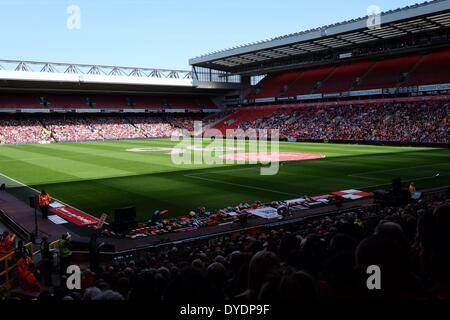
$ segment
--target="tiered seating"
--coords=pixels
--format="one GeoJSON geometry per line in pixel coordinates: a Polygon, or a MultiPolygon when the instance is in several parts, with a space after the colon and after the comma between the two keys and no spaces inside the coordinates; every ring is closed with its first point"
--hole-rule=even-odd
{"type": "Polygon", "coordinates": [[[0,117],[0,144],[11,144],[74,141],[87,141],[91,140],[143,138],[152,137],[170,137],[173,133],[179,136],[184,129],[191,133],[194,129],[194,121],[203,121],[204,113],[168,114],[155,113],[130,115],[118,114],[110,114],[106,115],[98,113],[96,114],[16,114],[12,115],[8,114],[0,117]]]}
{"type": "Polygon", "coordinates": [[[128,101],[132,104],[128,107],[141,108],[147,108],[151,109],[153,108],[155,109],[164,108],[162,100],[162,98],[158,96],[131,96],[127,97],[128,101]]]}
{"type": "Polygon", "coordinates": [[[43,128],[41,124],[37,118],[31,116],[16,114],[12,115],[1,115],[0,120],[0,144],[29,143],[38,143],[44,141],[49,141],[49,134],[43,128]]]}
{"type": "MultiPolygon", "coordinates": [[[[199,304],[224,305],[234,301],[241,307],[254,303],[283,304],[283,308],[270,308],[270,316],[280,314],[279,320],[288,312],[299,314],[308,309],[317,313],[318,306],[335,305],[349,314],[355,314],[354,307],[344,308],[348,305],[378,304],[387,302],[393,305],[405,303],[443,305],[448,301],[448,282],[450,266],[448,255],[450,251],[448,212],[450,208],[450,197],[442,191],[424,193],[426,201],[404,205],[394,204],[386,206],[354,203],[337,201],[330,195],[321,195],[321,198],[339,205],[335,210],[330,204],[327,215],[313,213],[324,209],[299,212],[298,207],[308,209],[314,198],[294,200],[303,204],[292,210],[296,218],[284,223],[271,223],[255,232],[232,232],[195,239],[187,243],[178,240],[169,246],[155,247],[142,252],[142,259],[137,260],[135,255],[123,255],[123,259],[101,259],[101,264],[89,264],[87,258],[79,262],[83,278],[81,291],[59,290],[67,277],[53,275],[54,285],[45,287],[37,298],[38,302],[60,305],[71,303],[99,305],[99,310],[104,305],[123,305],[125,299],[134,303],[143,301],[152,306],[175,304],[183,305],[195,301],[199,304]],[[368,271],[375,265],[381,268],[382,290],[367,290],[368,271]]],[[[238,217],[232,218],[227,214],[231,209],[216,210],[214,206],[203,200],[209,206],[194,210],[189,217],[165,218],[163,222],[143,225],[127,234],[131,236],[154,232],[158,238],[170,238],[168,234],[179,231],[197,229],[199,224],[237,223],[238,217]]],[[[261,208],[267,205],[277,209],[286,205],[280,201],[257,201],[238,205],[236,209],[238,215],[252,208],[261,208]]],[[[14,293],[14,298],[5,298],[3,304],[19,305],[24,298],[14,293]]],[[[334,177],[325,173],[322,179],[314,182],[326,185],[334,177]]],[[[285,170],[286,177],[297,183],[295,172],[285,170]]],[[[314,179],[320,173],[310,169],[305,179],[314,179]]],[[[211,184],[211,192],[230,191],[211,184]]],[[[418,181],[419,190],[426,188],[424,181],[418,181]]],[[[255,224],[264,222],[254,217],[249,217],[255,224]]],[[[187,186],[171,189],[181,193],[187,186]]],[[[308,193],[317,193],[320,188],[311,188],[308,193]]],[[[203,314],[192,307],[195,312],[189,314],[203,314]]],[[[277,189],[277,184],[267,185],[277,189]]],[[[296,167],[303,173],[303,166],[296,167]]],[[[121,239],[114,234],[114,240],[121,239]]],[[[241,178],[249,179],[248,175],[241,178]]]]}
{"type": "Polygon", "coordinates": [[[74,108],[72,109],[79,108],[87,108],[85,97],[84,97],[80,95],[70,95],[63,94],[59,95],[47,95],[46,98],[48,102],[48,107],[53,108],[74,108]]]}
{"type": "Polygon", "coordinates": [[[173,108],[183,108],[181,109],[190,108],[199,108],[199,105],[195,98],[187,97],[171,97],[173,98],[166,99],[168,104],[168,107],[173,108]]]}
{"type": "Polygon", "coordinates": [[[361,90],[377,88],[385,88],[395,87],[397,83],[399,83],[402,74],[409,72],[418,61],[421,57],[419,54],[410,56],[391,58],[379,61],[375,66],[362,80],[361,84],[353,88],[356,90],[361,90]]]}
{"type": "Polygon", "coordinates": [[[48,107],[53,108],[77,108],[75,109],[84,108],[126,108],[127,105],[125,97],[121,95],[93,95],[52,95],[46,96],[48,103],[48,107]]]}
{"type": "Polygon", "coordinates": [[[0,108],[39,108],[43,106],[40,103],[39,99],[36,95],[28,94],[23,94],[20,93],[16,94],[0,94],[0,108]]]}
{"type": "Polygon", "coordinates": [[[269,75],[261,81],[258,85],[256,90],[257,92],[248,97],[251,99],[264,98],[270,97],[274,97],[278,96],[283,93],[283,89],[285,85],[288,85],[294,81],[300,76],[301,72],[295,71],[289,72],[278,73],[271,75],[269,75]]]}
{"type": "Polygon", "coordinates": [[[426,56],[411,74],[404,84],[404,86],[419,85],[423,85],[441,83],[450,83],[450,50],[446,51],[438,52],[431,53],[426,56]]]}
{"type": "Polygon", "coordinates": [[[210,108],[217,108],[210,98],[206,97],[185,96],[175,97],[160,96],[138,95],[131,96],[119,95],[110,95],[88,94],[84,95],[68,94],[43,94],[40,96],[36,94],[0,94],[0,108],[22,109],[27,108],[75,109],[92,108],[97,109],[114,108],[121,109],[134,108],[153,109],[174,108],[187,109],[210,108]]]}
{"type": "Polygon", "coordinates": [[[389,58],[379,61],[365,61],[345,64],[338,66],[330,66],[270,74],[263,79],[252,91],[246,99],[284,97],[316,93],[325,93],[342,92],[350,90],[362,90],[394,87],[398,85],[404,86],[421,85],[450,82],[450,75],[448,71],[450,67],[450,50],[428,54],[424,57],[418,54],[389,58]],[[401,75],[409,75],[404,83],[401,75]]]}
{"type": "Polygon", "coordinates": [[[201,97],[201,98],[196,99],[200,107],[203,108],[212,109],[217,108],[216,104],[209,98],[205,98],[201,97]]]}
{"type": "Polygon", "coordinates": [[[324,68],[311,69],[303,71],[299,77],[294,82],[290,84],[288,90],[282,96],[291,96],[314,93],[317,83],[326,79],[329,75],[336,67],[322,67],[324,68]]]}
{"type": "Polygon", "coordinates": [[[214,128],[219,130],[225,133],[225,129],[234,129],[238,128],[240,123],[243,123],[247,121],[252,121],[257,119],[266,117],[273,113],[273,110],[262,110],[244,109],[240,109],[237,113],[216,125],[214,128]]]}
{"type": "Polygon", "coordinates": [[[339,66],[336,69],[324,82],[321,87],[316,91],[326,93],[335,92],[339,92],[348,91],[354,84],[358,77],[362,77],[374,64],[374,62],[370,61],[368,62],[360,62],[351,64],[347,64],[339,66]]]}
{"type": "Polygon", "coordinates": [[[93,107],[98,108],[126,108],[127,106],[127,102],[125,97],[121,95],[91,95],[89,97],[93,103],[93,107]]]}
{"type": "Polygon", "coordinates": [[[286,108],[274,106],[260,110],[247,108],[242,108],[232,117],[214,127],[225,133],[227,129],[278,129],[281,137],[289,138],[323,140],[386,141],[411,142],[450,143],[450,125],[443,123],[447,116],[447,110],[450,106],[447,100],[435,101],[409,101],[404,103],[382,102],[375,104],[348,104],[336,105],[318,104],[286,108]]]}

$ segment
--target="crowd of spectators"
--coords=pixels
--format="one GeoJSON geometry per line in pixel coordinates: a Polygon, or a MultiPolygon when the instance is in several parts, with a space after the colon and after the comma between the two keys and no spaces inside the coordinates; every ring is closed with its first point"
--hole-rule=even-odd
{"type": "Polygon", "coordinates": [[[398,142],[439,143],[449,143],[450,126],[446,121],[450,113],[450,104],[446,102],[417,102],[415,103],[392,103],[368,105],[352,105],[317,107],[305,107],[293,109],[276,110],[271,116],[245,121],[237,124],[237,128],[245,130],[252,129],[278,129],[281,136],[286,138],[328,140],[388,141],[398,142]]]}
{"type": "Polygon", "coordinates": [[[140,138],[145,137],[144,133],[136,129],[125,117],[109,116],[101,116],[93,115],[91,116],[66,116],[52,117],[43,121],[45,125],[52,133],[53,138],[57,141],[77,141],[94,140],[113,139],[136,138],[140,138]]]}
{"type": "Polygon", "coordinates": [[[20,117],[2,116],[0,119],[0,144],[12,144],[20,142],[21,143],[37,143],[50,140],[48,132],[44,130],[43,126],[36,118],[28,117],[20,117]]]}
{"type": "MultiPolygon", "coordinates": [[[[296,302],[353,299],[381,299],[446,300],[450,299],[450,198],[446,196],[429,202],[423,202],[393,207],[368,206],[329,216],[314,218],[295,224],[290,224],[277,229],[264,229],[207,240],[200,242],[155,249],[132,258],[125,258],[101,265],[95,273],[88,269],[83,269],[82,290],[69,292],[64,286],[43,289],[38,298],[42,300],[130,300],[145,301],[150,304],[162,301],[177,302],[220,303],[226,301],[237,303],[248,303],[252,301],[277,302],[296,302]],[[367,267],[373,265],[379,266],[381,273],[381,290],[367,290],[367,267]]],[[[64,276],[61,283],[66,283],[64,276]]]]}
{"type": "MultiPolygon", "coordinates": [[[[449,143],[450,129],[449,117],[450,105],[446,102],[414,102],[409,103],[393,103],[362,105],[321,106],[279,109],[265,117],[233,123],[238,129],[279,129],[281,137],[299,139],[408,142],[425,143],[449,143]]],[[[0,144],[27,143],[46,143],[56,141],[73,141],[127,139],[153,137],[169,137],[173,134],[193,133],[195,120],[205,120],[203,126],[216,122],[218,117],[205,117],[201,114],[179,115],[175,114],[127,115],[94,115],[60,115],[5,117],[0,120],[0,144]]]]}
{"type": "Polygon", "coordinates": [[[181,116],[177,115],[158,115],[160,116],[145,117],[137,116],[129,118],[132,123],[141,131],[145,133],[147,137],[169,137],[173,135],[186,134],[191,134],[194,130],[194,121],[203,121],[202,116],[196,115],[185,115],[181,116]]]}
{"type": "Polygon", "coordinates": [[[106,140],[121,139],[129,139],[153,137],[170,137],[173,133],[178,134],[190,134],[194,129],[194,120],[202,120],[203,114],[185,115],[134,115],[130,116],[116,115],[53,115],[27,116],[15,117],[11,116],[0,120],[0,144],[37,143],[42,143],[72,141],[106,140]]]}

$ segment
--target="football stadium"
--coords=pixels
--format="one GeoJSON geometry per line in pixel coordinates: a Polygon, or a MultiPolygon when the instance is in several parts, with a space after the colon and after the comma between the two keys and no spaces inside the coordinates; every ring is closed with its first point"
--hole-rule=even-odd
{"type": "MultiPolygon", "coordinates": [[[[43,301],[129,300],[159,303],[235,304],[347,300],[377,301],[385,299],[437,301],[450,299],[450,0],[435,0],[381,11],[376,5],[350,20],[340,21],[190,58],[187,70],[27,60],[0,59],[0,300],[43,301]]],[[[200,315],[201,309],[177,309],[178,315],[200,315]]],[[[72,5],[67,11],[74,24],[81,8],[72,5]]]]}

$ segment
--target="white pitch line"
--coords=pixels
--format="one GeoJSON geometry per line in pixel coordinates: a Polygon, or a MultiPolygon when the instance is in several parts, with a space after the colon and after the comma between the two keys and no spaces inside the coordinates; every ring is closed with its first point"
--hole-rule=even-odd
{"type": "Polygon", "coordinates": [[[241,187],[245,188],[250,189],[258,190],[267,192],[280,194],[292,196],[298,196],[298,194],[288,193],[274,190],[252,186],[234,183],[230,182],[226,182],[219,180],[206,178],[198,177],[194,175],[184,175],[185,177],[202,180],[218,183],[224,184],[241,187]]]}
{"type": "Polygon", "coordinates": [[[215,173],[222,173],[231,172],[244,171],[257,169],[261,169],[261,167],[244,167],[246,168],[231,169],[223,168],[222,170],[218,170],[203,172],[195,173],[192,175],[201,175],[215,173]]]}
{"type": "MultiPolygon", "coordinates": [[[[40,194],[41,192],[36,189],[29,186],[19,181],[1,173],[0,172],[0,176],[1,176],[14,182],[21,186],[25,187],[36,192],[36,193],[40,194]]],[[[72,207],[72,206],[57,199],[52,197],[52,199],[58,202],[67,206],[72,207]]],[[[97,219],[97,218],[77,208],[76,209],[91,217],[95,219],[97,219]]]]}

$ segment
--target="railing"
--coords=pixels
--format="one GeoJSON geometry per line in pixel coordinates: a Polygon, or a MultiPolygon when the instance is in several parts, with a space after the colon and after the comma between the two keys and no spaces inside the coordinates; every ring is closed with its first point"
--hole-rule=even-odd
{"type": "MultiPolygon", "coordinates": [[[[17,268],[17,262],[14,258],[15,253],[14,251],[0,259],[0,288],[2,287],[7,289],[11,289],[14,285],[16,281],[17,277],[12,274],[17,268]]],[[[32,252],[33,257],[40,253],[40,250],[33,252],[33,243],[30,242],[23,246],[30,252],[32,252]]],[[[49,244],[50,250],[58,249],[58,241],[55,241],[49,244]]]]}
{"type": "MultiPolygon", "coordinates": [[[[11,231],[19,238],[23,240],[26,239],[30,239],[30,235],[28,231],[24,229],[21,225],[17,223],[10,217],[3,211],[5,210],[0,209],[0,222],[4,225],[5,225],[7,229],[11,231]]],[[[13,182],[9,180],[11,179],[7,179],[8,181],[6,182],[13,182]]],[[[4,182],[3,180],[2,183],[4,182]]]]}
{"type": "MultiPolygon", "coordinates": [[[[4,282],[0,280],[0,286],[4,287],[8,289],[11,289],[16,279],[11,274],[17,267],[17,261],[13,261],[15,252],[14,251],[1,258],[0,261],[0,267],[2,271],[0,271],[0,279],[4,278],[4,282]]],[[[33,244],[30,242],[31,243],[27,243],[24,247],[31,252],[32,252],[33,248],[33,244]]],[[[34,257],[34,252],[33,255],[34,257]]]]}

